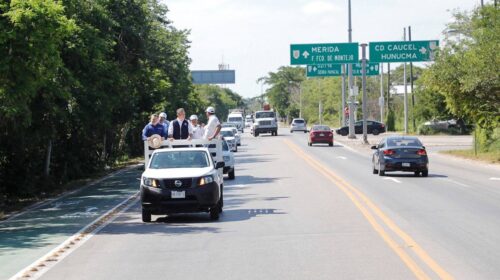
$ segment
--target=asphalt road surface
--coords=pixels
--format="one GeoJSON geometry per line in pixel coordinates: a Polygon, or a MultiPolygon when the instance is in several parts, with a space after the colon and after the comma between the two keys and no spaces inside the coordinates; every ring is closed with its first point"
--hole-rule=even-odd
{"type": "MultiPolygon", "coordinates": [[[[430,177],[424,178],[398,172],[382,178],[371,173],[370,155],[337,144],[333,147],[323,146],[307,147],[305,133],[290,134],[282,128],[278,137],[264,136],[255,138],[245,134],[242,146],[236,154],[236,181],[226,181],[224,190],[225,208],[220,220],[216,222],[210,221],[207,214],[192,214],[165,216],[153,216],[153,224],[141,223],[139,203],[135,203],[98,233],[58,262],[42,275],[42,279],[318,279],[500,279],[500,169],[441,156],[430,156],[430,177]]],[[[136,180],[135,174],[130,174],[126,180],[136,180]]]]}

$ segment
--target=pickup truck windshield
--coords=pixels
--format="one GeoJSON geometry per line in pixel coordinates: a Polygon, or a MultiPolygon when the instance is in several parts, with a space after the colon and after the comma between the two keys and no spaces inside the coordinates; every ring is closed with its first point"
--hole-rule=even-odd
{"type": "Polygon", "coordinates": [[[275,113],[273,112],[260,112],[256,113],[256,118],[275,118],[275,113]]]}
{"type": "Polygon", "coordinates": [[[233,131],[225,130],[223,131],[221,131],[220,134],[224,137],[234,137],[234,135],[233,131]]]}
{"type": "Polygon", "coordinates": [[[159,169],[182,168],[202,168],[210,166],[209,160],[206,152],[200,151],[171,151],[167,152],[162,152],[154,154],[151,160],[150,169],[159,169]]]}
{"type": "Polygon", "coordinates": [[[229,117],[228,120],[230,122],[240,122],[244,119],[241,117],[229,117]]]}

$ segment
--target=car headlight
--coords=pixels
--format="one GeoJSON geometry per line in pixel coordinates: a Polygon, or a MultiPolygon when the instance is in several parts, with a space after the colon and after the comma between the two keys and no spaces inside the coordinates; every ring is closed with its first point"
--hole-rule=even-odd
{"type": "Polygon", "coordinates": [[[215,182],[214,181],[214,179],[212,175],[208,175],[208,176],[201,177],[199,180],[199,184],[197,185],[202,186],[215,182]]]}
{"type": "Polygon", "coordinates": [[[149,178],[145,177],[143,177],[143,183],[145,186],[152,187],[159,187],[160,185],[158,180],[156,179],[149,178]]]}
{"type": "Polygon", "coordinates": [[[223,156],[223,157],[224,162],[229,162],[230,161],[230,157],[228,156],[223,156]]]}

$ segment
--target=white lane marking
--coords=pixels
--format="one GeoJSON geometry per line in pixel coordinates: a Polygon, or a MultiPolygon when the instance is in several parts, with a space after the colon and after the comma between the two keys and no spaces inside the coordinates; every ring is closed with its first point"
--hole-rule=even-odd
{"type": "Polygon", "coordinates": [[[443,178],[448,181],[456,184],[463,187],[469,188],[471,187],[467,185],[462,183],[449,178],[443,178]]]}
{"type": "Polygon", "coordinates": [[[37,260],[14,275],[8,280],[31,279],[37,279],[74,251],[77,249],[101,230],[134,205],[139,199],[138,192],[136,192],[102,215],[100,216],[63,242],[58,246],[37,260]],[[120,207],[124,207],[117,212],[116,212],[120,207]]]}
{"type": "Polygon", "coordinates": [[[496,177],[490,177],[489,180],[498,181],[500,181],[500,178],[496,177]]]}
{"type": "Polygon", "coordinates": [[[347,158],[343,156],[337,156],[337,158],[341,159],[346,160],[347,158]]]}
{"type": "Polygon", "coordinates": [[[403,183],[401,181],[395,178],[389,177],[385,177],[382,179],[386,180],[390,180],[397,183],[403,183]]]}

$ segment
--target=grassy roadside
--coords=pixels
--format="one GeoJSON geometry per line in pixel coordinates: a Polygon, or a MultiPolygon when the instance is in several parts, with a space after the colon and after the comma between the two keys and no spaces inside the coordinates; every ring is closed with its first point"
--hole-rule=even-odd
{"type": "Polygon", "coordinates": [[[490,163],[500,164],[500,150],[495,151],[483,152],[477,152],[477,155],[475,154],[474,149],[469,149],[465,150],[451,150],[441,151],[441,154],[442,153],[458,157],[463,158],[481,161],[483,162],[490,163]]]}
{"type": "Polygon", "coordinates": [[[0,210],[0,221],[8,218],[9,214],[20,211],[25,208],[42,201],[59,196],[66,192],[75,190],[84,186],[95,180],[105,176],[117,170],[125,168],[125,167],[143,162],[144,158],[142,157],[136,157],[138,158],[127,159],[116,163],[112,168],[95,173],[85,178],[71,181],[66,183],[66,184],[54,186],[54,189],[48,193],[43,193],[30,197],[13,197],[5,198],[0,210]]]}

